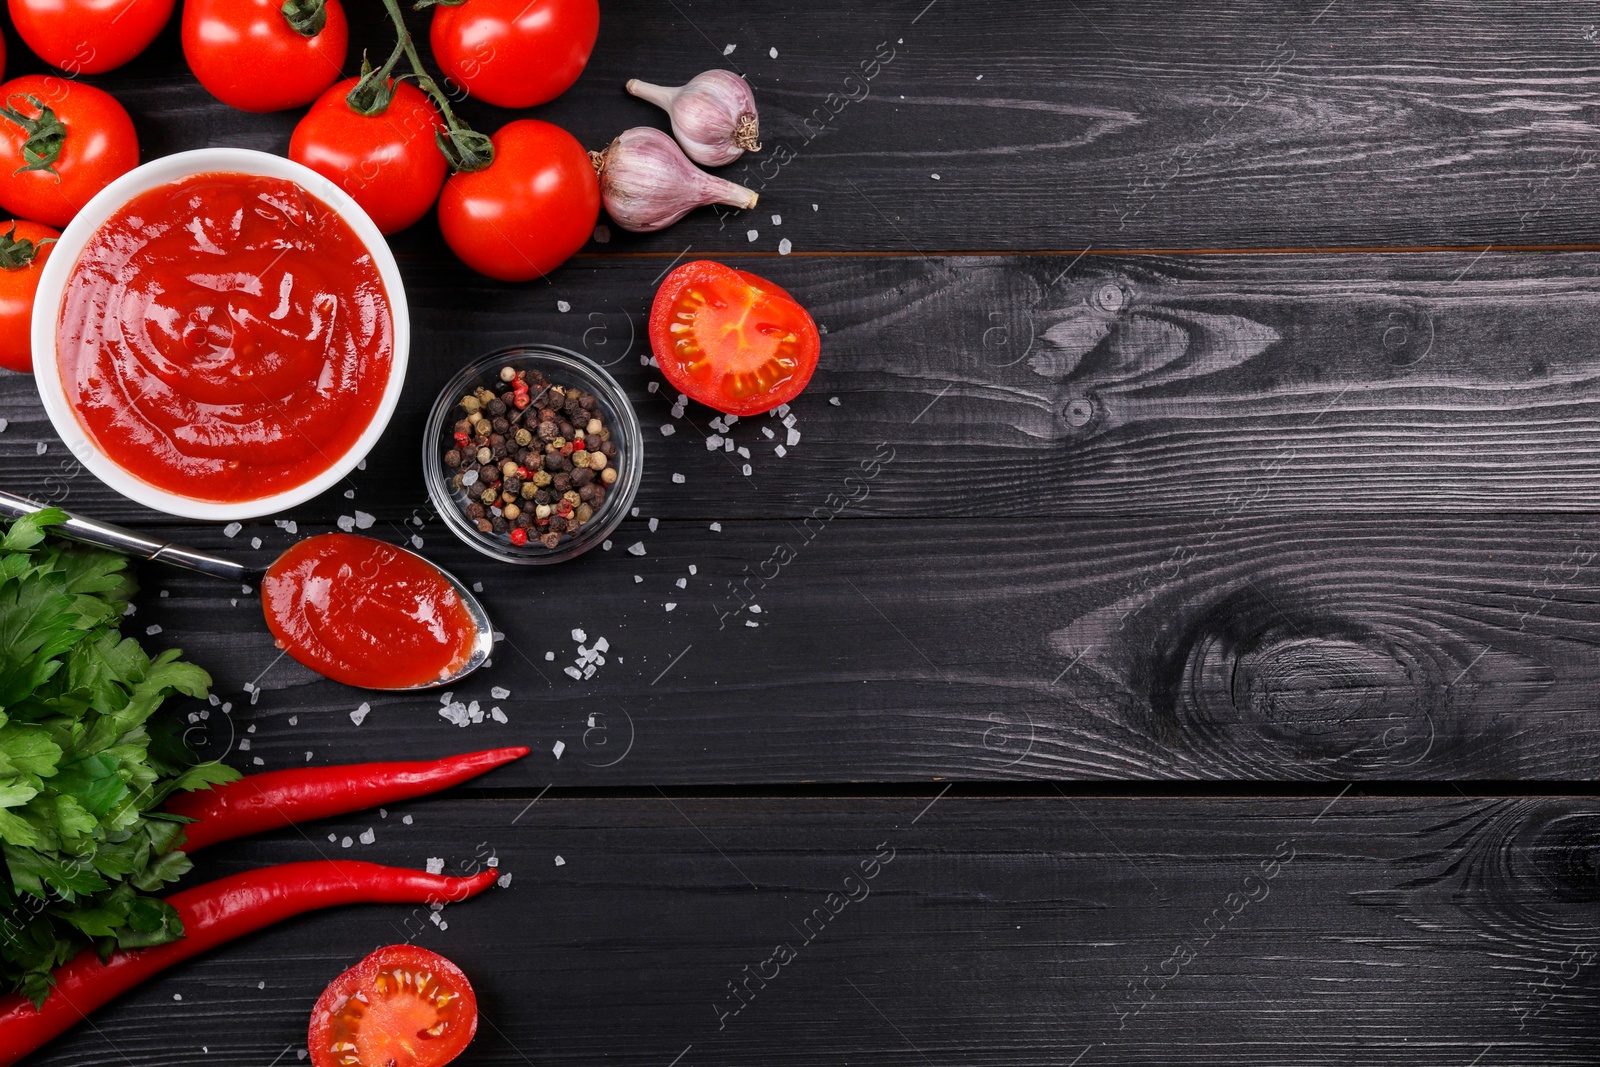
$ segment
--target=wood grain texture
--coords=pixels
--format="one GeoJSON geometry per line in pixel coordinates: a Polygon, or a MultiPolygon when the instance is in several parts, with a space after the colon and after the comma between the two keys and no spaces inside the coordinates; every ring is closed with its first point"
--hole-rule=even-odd
{"type": "MultiPolygon", "coordinates": [[[[847,484],[867,456],[893,456],[851,514],[890,517],[1213,515],[1234,513],[1590,510],[1600,505],[1600,387],[1588,342],[1600,328],[1600,256],[1459,253],[1397,256],[1233,256],[1196,259],[1016,257],[774,260],[761,268],[807,303],[825,329],[823,366],[792,412],[794,434],[776,418],[754,417],[718,434],[702,406],[673,418],[674,396],[647,360],[646,308],[664,264],[638,259],[587,261],[565,268],[552,285],[505,287],[446,264],[407,264],[415,342],[405,396],[366,469],[293,516],[326,523],[357,508],[394,519],[426,506],[417,446],[432,398],[462,363],[494,347],[540,339],[586,352],[612,369],[634,401],[646,433],[642,514],[677,518],[804,518],[847,484]]],[[[115,519],[151,518],[77,469],[45,421],[29,378],[0,375],[0,455],[9,488],[115,519]]]]}
{"type": "MultiPolygon", "coordinates": [[[[536,111],[598,148],[628,126],[661,123],[661,113],[621,92],[630,76],[673,85],[710,66],[733,67],[748,76],[760,100],[766,149],[723,172],[760,190],[761,209],[720,218],[708,210],[664,233],[635,238],[615,231],[605,250],[757,249],[771,253],[786,235],[798,250],[924,251],[1113,248],[1209,248],[1586,243],[1600,242],[1584,193],[1600,161],[1591,144],[1600,50],[1590,13],[1551,1],[1430,4],[1244,0],[1206,11],[1174,0],[1131,6],[1091,0],[1068,6],[1037,0],[1000,7],[919,0],[864,7],[839,0],[798,9],[774,0],[728,5],[617,0],[608,4],[592,63],[569,94],[536,111]]],[[[282,151],[295,115],[243,116],[213,101],[187,74],[172,26],[153,49],[127,68],[93,80],[119,94],[136,116],[147,155],[222,142],[282,151]]],[[[354,5],[350,74],[358,65],[361,43],[381,55],[389,41],[376,6],[354,5]]],[[[436,230],[428,221],[400,243],[406,250],[443,254],[436,230]]],[[[513,116],[469,101],[464,113],[489,131],[513,116]]],[[[12,34],[12,70],[36,68],[12,34]]]]}
{"type": "MultiPolygon", "coordinates": [[[[491,667],[453,689],[452,699],[510,719],[451,726],[436,695],[366,694],[321,679],[273,649],[253,592],[149,565],[130,630],[155,646],[178,646],[215,673],[220,706],[193,724],[195,740],[247,769],[400,757],[512,743],[531,744],[535,755],[490,780],[516,787],[1032,779],[1308,781],[1595,778],[1600,746],[1593,724],[1600,685],[1600,529],[1581,518],[1456,519],[1270,520],[1244,515],[1225,524],[1012,522],[969,529],[918,522],[837,519],[812,525],[766,522],[624,524],[609,549],[555,569],[488,568],[435,526],[371,529],[391,541],[416,531],[430,557],[459,574],[483,576],[483,598],[504,637],[491,667]],[[605,639],[604,662],[585,676],[580,653],[605,639]]],[[[313,528],[268,531],[259,550],[213,533],[199,544],[263,562],[313,528]]]]}
{"type": "Polygon", "coordinates": [[[29,1067],[297,1062],[309,1009],[325,982],[377,944],[409,939],[451,955],[475,982],[486,1020],[463,1064],[715,1064],[1163,1064],[1258,1064],[1531,1065],[1587,1065],[1600,1038],[1594,833],[1600,810],[1592,799],[1364,801],[1353,796],[1278,800],[967,800],[957,791],[941,799],[671,800],[418,801],[377,815],[309,826],[204,858],[202,877],[321,853],[416,865],[435,855],[457,870],[495,858],[512,885],[441,913],[447,930],[402,907],[358,908],[306,917],[188,964],[119,1003],[29,1062],[29,1067]],[[727,987],[760,972],[745,1000],[727,987]],[[371,826],[375,844],[340,844],[371,826]],[[769,963],[780,943],[794,950],[788,963],[769,963]]]}

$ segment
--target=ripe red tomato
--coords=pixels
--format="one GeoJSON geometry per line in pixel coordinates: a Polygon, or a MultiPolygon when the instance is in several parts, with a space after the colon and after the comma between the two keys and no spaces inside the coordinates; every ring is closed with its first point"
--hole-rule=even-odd
{"type": "Polygon", "coordinates": [[[46,62],[73,75],[102,73],[125,64],[144,50],[165,26],[173,10],[175,0],[8,0],[7,6],[17,32],[27,46],[46,62]]]}
{"type": "Polygon", "coordinates": [[[550,273],[586,243],[598,219],[600,199],[598,179],[584,147],[564,129],[539,120],[525,119],[510,122],[493,135],[494,162],[483,171],[454,173],[447,181],[439,199],[439,223],[447,244],[468,266],[488,276],[507,281],[524,281],[550,273]]]}
{"type": "Polygon", "coordinates": [[[787,291],[757,276],[704,259],[679,266],[661,283],[653,303],[649,325],[650,341],[659,366],[673,388],[721,412],[742,416],[758,414],[793,400],[805,388],[814,373],[820,354],[820,335],[810,315],[787,291]]]}
{"type": "Polygon", "coordinates": [[[573,84],[586,66],[599,31],[599,0],[466,0],[454,5],[440,3],[435,7],[430,29],[431,50],[447,77],[473,96],[497,106],[512,108],[530,107],[554,99],[573,84]]]}
{"type": "Polygon", "coordinates": [[[465,975],[450,960],[420,947],[398,944],[379,949],[333,980],[317,1001],[310,1019],[308,1050],[313,1067],[440,1067],[459,1056],[475,1035],[478,1021],[477,999],[465,975]]]}
{"type": "Polygon", "coordinates": [[[82,82],[52,75],[25,75],[0,85],[0,101],[7,110],[0,112],[0,207],[16,215],[56,227],[64,227],[84,204],[114,179],[139,164],[137,135],[127,112],[110,94],[82,82]]]}
{"type": "Polygon", "coordinates": [[[222,102],[244,111],[266,112],[301,106],[314,100],[340,76],[348,46],[348,25],[340,0],[325,0],[325,22],[319,31],[308,36],[294,29],[281,9],[283,0],[185,0],[182,18],[182,48],[189,67],[201,84],[222,102]]]}
{"type": "Polygon", "coordinates": [[[18,220],[0,223],[0,367],[26,373],[32,370],[31,343],[32,308],[42,268],[54,246],[53,240],[60,235],[57,230],[31,222],[18,220]]]}
{"type": "Polygon", "coordinates": [[[353,111],[344,98],[359,80],[354,78],[337,83],[325,92],[298,123],[291,138],[288,156],[336,182],[358,202],[384,234],[398,232],[417,222],[435,202],[447,176],[448,166],[435,141],[435,131],[445,128],[439,112],[427,95],[409,81],[393,84],[393,95],[384,113],[369,116],[353,111]]]}

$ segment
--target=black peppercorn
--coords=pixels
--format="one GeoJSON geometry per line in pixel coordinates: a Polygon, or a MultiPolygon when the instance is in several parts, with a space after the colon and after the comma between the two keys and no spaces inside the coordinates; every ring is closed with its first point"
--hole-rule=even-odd
{"type": "Polygon", "coordinates": [[[476,501],[472,501],[466,505],[465,512],[468,518],[474,521],[483,518],[485,514],[485,510],[482,504],[476,501]]]}
{"type": "Polygon", "coordinates": [[[561,472],[553,476],[552,485],[556,492],[563,493],[572,488],[572,480],[571,475],[566,472],[561,472]]]}
{"type": "Polygon", "coordinates": [[[599,450],[610,459],[615,457],[617,453],[617,448],[614,442],[607,440],[603,440],[599,450]]]}
{"type": "Polygon", "coordinates": [[[590,502],[596,509],[602,504],[606,495],[606,491],[601,485],[594,485],[589,488],[593,488],[593,498],[590,502]]]}
{"type": "Polygon", "coordinates": [[[515,494],[520,492],[522,485],[522,481],[520,477],[514,475],[505,478],[503,488],[505,492],[515,494]]]}
{"type": "Polygon", "coordinates": [[[544,469],[552,473],[560,471],[564,458],[557,452],[547,453],[543,458],[544,469]]]}
{"type": "Polygon", "coordinates": [[[546,505],[550,504],[553,498],[551,493],[545,489],[538,489],[534,496],[534,503],[540,505],[546,505]]]}
{"type": "Polygon", "coordinates": [[[583,502],[593,504],[596,487],[591,484],[585,484],[578,489],[580,498],[583,502]]]}
{"type": "Polygon", "coordinates": [[[570,480],[572,486],[581,488],[591,483],[594,477],[593,472],[586,468],[577,468],[571,473],[570,480]]]}
{"type": "Polygon", "coordinates": [[[498,398],[490,401],[485,407],[491,419],[497,417],[506,415],[507,405],[503,400],[498,398]]]}
{"type": "Polygon", "coordinates": [[[496,434],[503,435],[507,433],[509,429],[509,422],[503,417],[495,417],[491,423],[492,427],[496,434]]]}
{"type": "Polygon", "coordinates": [[[452,449],[446,452],[444,456],[445,465],[453,469],[460,467],[462,460],[460,450],[452,449]]]}

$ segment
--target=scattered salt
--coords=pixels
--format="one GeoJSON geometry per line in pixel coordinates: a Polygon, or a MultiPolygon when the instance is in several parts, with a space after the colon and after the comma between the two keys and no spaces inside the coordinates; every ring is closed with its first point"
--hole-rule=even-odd
{"type": "Polygon", "coordinates": [[[580,628],[576,628],[571,631],[570,635],[572,640],[581,644],[587,640],[587,636],[584,630],[580,628]]]}
{"type": "Polygon", "coordinates": [[[801,432],[794,428],[790,428],[787,434],[787,438],[786,442],[787,446],[792,447],[798,444],[801,438],[801,432]]]}
{"type": "Polygon", "coordinates": [[[359,842],[365,845],[372,845],[375,841],[375,833],[374,829],[370,827],[359,836],[359,842]]]}
{"type": "Polygon", "coordinates": [[[546,661],[553,661],[555,658],[555,653],[552,651],[547,651],[545,655],[546,661]]]}
{"type": "Polygon", "coordinates": [[[672,436],[676,431],[676,427],[669,423],[660,425],[660,431],[663,436],[672,436]]]}
{"type": "Polygon", "coordinates": [[[726,45],[723,51],[723,56],[731,55],[735,50],[738,45],[731,43],[726,45]]]}
{"type": "Polygon", "coordinates": [[[404,825],[413,825],[413,818],[410,814],[403,816],[402,821],[404,825]]]}
{"type": "Polygon", "coordinates": [[[683,474],[674,472],[671,476],[671,481],[675,484],[684,484],[685,480],[685,476],[683,474]]]}
{"type": "Polygon", "coordinates": [[[830,405],[838,407],[842,405],[839,396],[834,396],[829,398],[830,405]]]}
{"type": "Polygon", "coordinates": [[[230,522],[223,530],[224,535],[231,539],[241,532],[243,526],[238,522],[230,522]]]}
{"type": "Polygon", "coordinates": [[[350,719],[356,725],[360,726],[371,709],[369,703],[363,702],[359,707],[350,713],[350,719]]]}
{"type": "Polygon", "coordinates": [[[775,448],[775,452],[780,458],[785,456],[787,452],[786,446],[778,445],[775,448]]]}
{"type": "Polygon", "coordinates": [[[340,846],[343,848],[348,848],[352,846],[353,840],[350,836],[346,835],[340,839],[340,846]]]}
{"type": "Polygon", "coordinates": [[[658,528],[658,518],[653,517],[648,520],[648,528],[651,532],[655,532],[658,528]]]}
{"type": "Polygon", "coordinates": [[[769,57],[775,59],[778,57],[778,51],[775,47],[771,47],[769,51],[769,57]]]}
{"type": "Polygon", "coordinates": [[[490,694],[493,699],[500,700],[507,699],[511,694],[510,690],[501,686],[495,686],[491,688],[490,694]]]}
{"type": "Polygon", "coordinates": [[[371,528],[375,522],[375,518],[373,515],[357,510],[354,515],[354,519],[356,527],[363,530],[371,528]]]}
{"type": "Polygon", "coordinates": [[[251,537],[250,544],[253,549],[259,550],[262,545],[261,537],[251,537]]]}
{"type": "Polygon", "coordinates": [[[708,451],[714,451],[720,448],[723,443],[723,438],[715,433],[707,437],[705,443],[708,451]]]}
{"type": "Polygon", "coordinates": [[[759,236],[759,232],[755,229],[751,229],[747,231],[747,241],[752,242],[756,241],[759,236]]]}
{"type": "Polygon", "coordinates": [[[646,554],[646,549],[642,542],[636,542],[626,550],[631,554],[637,556],[642,556],[646,554]]]}
{"type": "Polygon", "coordinates": [[[774,226],[781,225],[782,221],[782,216],[779,214],[772,214],[771,219],[774,226]]]}
{"type": "Polygon", "coordinates": [[[675,581],[676,587],[680,589],[686,589],[688,579],[681,577],[675,581]]]}
{"type": "Polygon", "coordinates": [[[688,566],[688,573],[692,576],[697,574],[697,566],[692,564],[688,566]]]}
{"type": "Polygon", "coordinates": [[[340,515],[336,521],[337,526],[343,531],[347,533],[352,532],[355,526],[355,521],[353,517],[348,515],[340,515]]]}
{"type": "Polygon", "coordinates": [[[502,889],[507,888],[510,886],[512,879],[512,873],[508,872],[497,879],[497,886],[502,889]]]}
{"type": "Polygon", "coordinates": [[[554,860],[555,866],[560,866],[565,865],[565,861],[563,857],[559,855],[557,855],[554,860]]]}
{"type": "Polygon", "coordinates": [[[428,874],[438,875],[443,873],[445,862],[443,858],[433,857],[426,860],[425,868],[428,874]]]}
{"type": "Polygon", "coordinates": [[[555,758],[559,760],[566,747],[563,741],[557,740],[552,748],[552,752],[555,758]]]}
{"type": "Polygon", "coordinates": [[[569,312],[571,307],[570,303],[565,300],[558,300],[556,305],[559,312],[564,313],[569,312]]]}
{"type": "Polygon", "coordinates": [[[154,624],[147,627],[146,632],[148,636],[153,636],[161,633],[163,628],[159,625],[154,625],[154,624]]]}
{"type": "Polygon", "coordinates": [[[722,527],[720,522],[714,522],[710,524],[709,529],[714,532],[721,532],[722,527]]]}
{"type": "Polygon", "coordinates": [[[741,470],[743,476],[748,477],[752,475],[752,465],[747,463],[742,466],[741,470]]]}
{"type": "Polygon", "coordinates": [[[792,241],[786,237],[781,239],[778,245],[778,251],[781,256],[790,255],[793,249],[792,241]]]}
{"type": "Polygon", "coordinates": [[[669,612],[674,611],[677,605],[675,602],[667,602],[664,606],[666,611],[669,612]]]}

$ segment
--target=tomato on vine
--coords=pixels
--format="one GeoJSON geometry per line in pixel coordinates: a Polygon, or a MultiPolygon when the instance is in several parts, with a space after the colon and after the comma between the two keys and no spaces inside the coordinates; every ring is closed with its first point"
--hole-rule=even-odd
{"type": "Polygon", "coordinates": [[[31,339],[32,309],[42,269],[60,233],[55,229],[24,220],[0,223],[0,274],[0,367],[26,373],[32,370],[31,339]]]}
{"type": "Polygon", "coordinates": [[[421,89],[406,81],[381,83],[370,101],[356,92],[364,80],[354,78],[339,82],[324,92],[293,130],[288,157],[328,177],[352,196],[384,234],[396,233],[416,223],[435,202],[448,174],[448,164],[435,139],[447,127],[438,110],[421,89]]]}
{"type": "Polygon", "coordinates": [[[430,41],[435,58],[449,80],[484,102],[507,108],[531,107],[552,100],[572,85],[585,68],[597,38],[600,14],[598,0],[430,0],[435,9],[430,28],[430,41]]]}
{"type": "Polygon", "coordinates": [[[339,78],[348,47],[348,24],[340,0],[196,0],[185,0],[182,18],[182,47],[187,63],[204,88],[225,104],[249,112],[268,112],[309,104],[339,78]]]}
{"type": "Polygon", "coordinates": [[[446,242],[460,259],[482,274],[505,281],[525,281],[550,273],[582,246],[593,232],[600,208],[599,182],[586,150],[570,133],[552,124],[531,118],[510,122],[492,136],[493,160],[485,169],[458,172],[448,179],[439,200],[439,224],[446,242]]]}
{"type": "Polygon", "coordinates": [[[19,216],[56,227],[64,227],[84,204],[113,180],[139,164],[137,135],[127,112],[110,94],[85,83],[51,75],[25,75],[0,85],[0,207],[19,216]]]}
{"type": "Polygon", "coordinates": [[[7,0],[8,11],[22,41],[45,62],[73,75],[102,73],[123,65],[145,50],[165,26],[174,9],[174,0],[7,0]]]}

